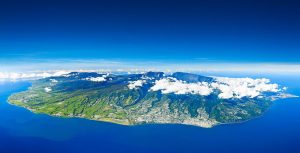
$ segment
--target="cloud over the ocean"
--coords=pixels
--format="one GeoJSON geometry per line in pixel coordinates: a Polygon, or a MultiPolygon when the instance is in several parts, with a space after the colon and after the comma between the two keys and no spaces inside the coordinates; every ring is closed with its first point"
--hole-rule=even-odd
{"type": "Polygon", "coordinates": [[[12,80],[27,79],[44,78],[54,76],[60,76],[65,75],[71,72],[69,71],[59,70],[61,71],[38,72],[33,72],[21,73],[9,72],[11,73],[0,72],[0,80],[12,80]]]}

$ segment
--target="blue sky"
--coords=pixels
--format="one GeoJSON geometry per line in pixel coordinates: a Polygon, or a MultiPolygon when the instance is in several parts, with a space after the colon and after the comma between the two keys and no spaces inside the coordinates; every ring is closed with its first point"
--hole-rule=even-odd
{"type": "Polygon", "coordinates": [[[298,64],[300,60],[300,9],[300,3],[296,1],[257,0],[214,0],[207,2],[203,1],[151,0],[140,1],[136,0],[123,1],[119,0],[87,0],[83,1],[73,0],[31,0],[25,1],[12,0],[0,2],[0,62],[2,67],[9,66],[20,62],[24,65],[41,61],[73,60],[100,60],[132,63],[145,61],[183,65],[188,63],[193,64],[236,63],[251,64],[263,63],[298,64]]]}

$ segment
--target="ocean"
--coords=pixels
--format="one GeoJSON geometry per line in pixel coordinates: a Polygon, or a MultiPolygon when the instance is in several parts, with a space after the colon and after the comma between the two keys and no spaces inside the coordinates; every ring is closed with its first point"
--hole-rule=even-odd
{"type": "MultiPolygon", "coordinates": [[[[205,153],[273,153],[300,153],[300,98],[296,98],[284,99],[275,101],[271,108],[261,117],[242,123],[221,125],[211,128],[204,128],[185,125],[163,124],[155,124],[132,126],[124,126],[111,123],[94,121],[76,118],[67,118],[53,117],[43,114],[35,114],[23,108],[11,105],[7,103],[8,96],[13,93],[25,90],[30,86],[29,82],[0,82],[0,153],[28,152],[41,153],[119,153],[205,153]]],[[[288,92],[296,95],[300,95],[300,84],[299,77],[293,76],[273,76],[272,80],[277,83],[289,87],[288,92]]]]}

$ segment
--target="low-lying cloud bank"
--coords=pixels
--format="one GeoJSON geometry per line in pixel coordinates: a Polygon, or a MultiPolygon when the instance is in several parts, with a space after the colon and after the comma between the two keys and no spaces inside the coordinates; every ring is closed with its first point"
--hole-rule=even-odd
{"type": "MultiPolygon", "coordinates": [[[[0,72],[0,81],[3,80],[15,81],[18,80],[27,80],[38,79],[56,76],[69,76],[68,74],[72,72],[99,72],[95,70],[52,70],[50,71],[44,71],[26,72],[22,73],[10,72],[0,72]]],[[[87,80],[94,81],[100,81],[104,79],[100,78],[87,78],[87,80]]],[[[108,77],[106,76],[101,76],[104,77],[108,77]]]]}
{"type": "Polygon", "coordinates": [[[208,83],[207,82],[189,83],[169,77],[170,78],[164,78],[160,80],[156,80],[154,85],[149,89],[152,91],[160,91],[165,94],[169,93],[180,94],[196,94],[200,95],[205,96],[209,95],[216,90],[220,91],[218,97],[222,99],[236,98],[240,98],[247,97],[253,98],[257,97],[261,95],[265,92],[277,92],[287,89],[285,88],[279,89],[278,84],[271,84],[269,79],[261,78],[262,79],[242,78],[234,78],[220,77],[216,77],[214,82],[208,83]]]}
{"type": "Polygon", "coordinates": [[[108,80],[106,78],[110,75],[108,74],[105,75],[100,76],[102,77],[90,77],[83,79],[85,80],[95,82],[103,82],[108,80]]]}
{"type": "Polygon", "coordinates": [[[216,77],[216,82],[211,84],[211,88],[218,89],[222,92],[219,94],[219,98],[227,99],[228,98],[237,98],[248,97],[252,98],[256,97],[260,95],[264,92],[278,92],[282,90],[284,90],[279,88],[278,84],[271,84],[269,79],[263,78],[259,79],[245,78],[234,78],[220,77],[216,77]]]}
{"type": "Polygon", "coordinates": [[[128,85],[129,90],[130,89],[134,89],[140,87],[142,87],[145,82],[146,84],[146,80],[138,80],[136,81],[130,81],[128,85]]]}
{"type": "Polygon", "coordinates": [[[186,72],[193,72],[224,73],[252,73],[259,74],[257,73],[272,74],[293,74],[300,75],[300,63],[298,62],[289,63],[271,62],[251,62],[247,63],[243,62],[219,61],[216,61],[212,59],[208,59],[204,60],[200,59],[189,59],[186,61],[169,61],[157,59],[150,60],[136,60],[94,59],[46,59],[21,59],[19,60],[0,60],[0,72],[26,72],[40,70],[61,70],[65,69],[70,70],[104,70],[104,69],[112,72],[119,71],[127,72],[146,71],[152,71],[175,72],[183,71],[186,72]]]}
{"type": "MultiPolygon", "coordinates": [[[[266,92],[271,92],[275,93],[286,90],[286,87],[280,88],[278,84],[270,83],[270,80],[265,78],[256,79],[248,78],[238,78],[218,77],[214,77],[214,82],[206,82],[188,83],[184,81],[178,80],[175,78],[170,77],[166,77],[159,80],[153,80],[149,78],[141,78],[141,80],[131,81],[128,82],[128,89],[135,89],[141,87],[145,84],[150,80],[152,85],[149,91],[160,91],[164,94],[172,93],[177,94],[196,94],[200,95],[205,96],[209,95],[217,90],[219,92],[218,97],[222,99],[237,98],[241,98],[245,97],[254,98],[260,96],[266,92]]],[[[44,78],[54,76],[62,76],[69,77],[68,73],[75,71],[73,70],[64,70],[62,71],[43,72],[25,73],[0,73],[0,80],[10,80],[29,79],[33,79],[44,78]]],[[[107,81],[107,77],[109,76],[109,73],[100,77],[89,77],[84,79],[84,80],[96,82],[102,82],[107,81]]],[[[80,70],[77,72],[96,72],[91,70],[80,70]]],[[[54,83],[58,81],[53,79],[50,82],[54,83]]],[[[45,91],[49,92],[52,90],[47,88],[45,91]]]]}
{"type": "Polygon", "coordinates": [[[191,83],[186,83],[180,80],[178,80],[174,78],[168,77],[170,78],[164,78],[160,80],[156,80],[154,86],[152,86],[150,90],[155,91],[161,90],[162,93],[169,93],[182,94],[186,94],[190,93],[193,94],[197,94],[205,96],[210,94],[212,91],[213,93],[212,89],[207,82],[191,83]]]}
{"type": "Polygon", "coordinates": [[[18,73],[12,72],[10,73],[0,72],[0,80],[12,80],[29,79],[36,79],[49,77],[54,76],[60,76],[65,75],[71,72],[72,71],[48,71],[46,72],[36,72],[22,73],[18,73]]]}

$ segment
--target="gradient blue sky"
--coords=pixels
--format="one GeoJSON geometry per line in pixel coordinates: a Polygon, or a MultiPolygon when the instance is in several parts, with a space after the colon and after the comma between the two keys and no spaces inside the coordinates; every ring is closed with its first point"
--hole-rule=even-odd
{"type": "Polygon", "coordinates": [[[282,63],[289,64],[300,63],[300,2],[288,0],[211,0],[207,1],[147,0],[53,0],[0,0],[0,58],[2,66],[22,61],[28,63],[38,60],[65,59],[79,59],[84,60],[93,59],[125,61],[162,61],[180,64],[189,62],[194,63],[200,62],[215,63],[282,63]]]}

